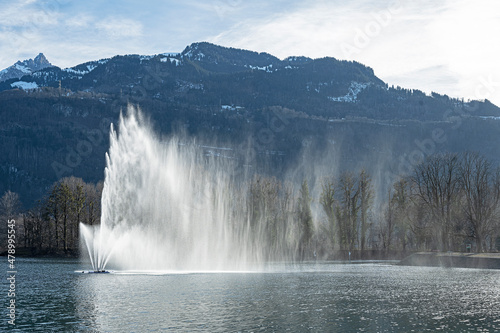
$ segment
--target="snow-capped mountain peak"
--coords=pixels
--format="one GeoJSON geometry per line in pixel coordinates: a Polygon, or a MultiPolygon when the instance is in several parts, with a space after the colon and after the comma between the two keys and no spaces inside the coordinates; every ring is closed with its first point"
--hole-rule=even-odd
{"type": "Polygon", "coordinates": [[[29,59],[17,62],[11,66],[1,71],[0,72],[0,82],[3,81],[14,78],[20,78],[25,75],[29,75],[36,71],[49,67],[53,66],[46,58],[43,53],[39,53],[34,59],[29,59]]]}

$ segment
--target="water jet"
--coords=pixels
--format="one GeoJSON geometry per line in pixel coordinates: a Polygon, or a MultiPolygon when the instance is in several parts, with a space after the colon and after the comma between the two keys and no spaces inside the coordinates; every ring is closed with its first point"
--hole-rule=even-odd
{"type": "Polygon", "coordinates": [[[265,247],[258,236],[250,233],[249,221],[243,210],[241,179],[237,179],[233,161],[227,158],[207,155],[193,140],[174,136],[163,140],[156,136],[139,111],[129,106],[127,116],[120,116],[117,132],[111,125],[109,150],[106,156],[105,178],[101,204],[102,210],[100,226],[80,225],[81,235],[94,271],[103,271],[110,265],[115,269],[130,270],[205,271],[247,270],[259,267],[263,262],[265,247]]]}

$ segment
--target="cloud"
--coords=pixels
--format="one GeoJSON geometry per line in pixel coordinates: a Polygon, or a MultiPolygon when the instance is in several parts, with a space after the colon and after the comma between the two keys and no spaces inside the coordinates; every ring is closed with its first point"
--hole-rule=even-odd
{"type": "Polygon", "coordinates": [[[109,37],[114,38],[135,37],[139,37],[143,35],[143,27],[141,23],[134,20],[123,18],[111,17],[107,17],[96,24],[97,29],[101,32],[105,33],[109,37]]]}
{"type": "Polygon", "coordinates": [[[87,28],[91,26],[94,22],[95,18],[89,15],[83,14],[78,14],[77,16],[73,16],[65,18],[64,24],[69,28],[87,28]]]}
{"type": "Polygon", "coordinates": [[[292,55],[304,55],[318,57],[328,55],[332,56],[333,42],[343,34],[343,30],[338,28],[344,23],[349,25],[345,7],[317,6],[313,8],[301,8],[283,13],[269,14],[261,18],[251,19],[237,23],[229,29],[210,38],[211,42],[268,52],[282,58],[292,55]]]}
{"type": "MultiPolygon", "coordinates": [[[[449,66],[443,65],[432,66],[423,68],[413,69],[409,71],[400,72],[392,76],[386,76],[384,79],[396,86],[397,85],[407,88],[415,88],[418,86],[437,86],[445,88],[450,93],[457,92],[456,87],[461,77],[456,73],[450,70],[449,66]]],[[[444,93],[441,91],[434,91],[440,93],[438,92],[444,93]]],[[[425,91],[429,93],[431,91],[425,91]]]]}
{"type": "Polygon", "coordinates": [[[6,2],[0,6],[0,18],[1,26],[6,27],[15,27],[34,28],[43,27],[49,25],[55,25],[59,23],[58,6],[50,6],[43,2],[33,1],[14,1],[10,2],[6,2]]]}
{"type": "MultiPolygon", "coordinates": [[[[468,1],[441,1],[439,10],[433,11],[428,7],[407,7],[401,14],[400,21],[395,24],[401,32],[399,38],[395,38],[395,34],[390,34],[385,42],[386,49],[390,46],[394,54],[392,63],[384,61],[377,61],[374,65],[382,78],[395,84],[403,85],[408,88],[418,88],[427,92],[434,91],[454,97],[463,97],[467,99],[480,99],[489,98],[500,106],[500,85],[487,90],[488,94],[476,94],[477,90],[489,76],[493,75],[493,82],[500,82],[500,71],[496,71],[497,56],[500,52],[500,45],[491,41],[491,36],[500,35],[500,4],[490,0],[479,0],[472,3],[468,1]],[[412,28],[411,23],[419,23],[412,28]]],[[[377,59],[375,51],[366,61],[377,59]]]]}
{"type": "Polygon", "coordinates": [[[312,57],[332,56],[343,59],[358,60],[360,55],[369,47],[375,45],[379,36],[395,30],[391,26],[395,22],[401,6],[390,2],[364,1],[358,0],[349,2],[331,1],[319,1],[313,4],[309,3],[302,3],[284,11],[273,11],[263,16],[240,21],[230,28],[212,37],[211,41],[223,44],[237,44],[241,47],[264,50],[282,58],[291,55],[304,55],[312,57]]]}
{"type": "MultiPolygon", "coordinates": [[[[81,2],[62,0],[3,1],[0,5],[0,69],[9,66],[17,60],[35,56],[39,52],[44,52],[53,63],[60,66],[72,66],[85,61],[127,53],[151,54],[169,51],[180,51],[188,44],[198,41],[208,41],[227,46],[267,52],[282,58],[292,55],[303,55],[315,58],[327,56],[358,61],[373,68],[377,76],[391,84],[412,88],[474,98],[477,87],[484,81],[500,82],[500,71],[495,71],[500,47],[493,38],[500,35],[500,3],[495,0],[419,0],[410,2],[399,0],[384,2],[372,0],[320,0],[316,1],[280,0],[270,1],[214,0],[209,2],[194,0],[179,2],[156,0],[146,4],[123,0],[118,7],[115,3],[92,0],[81,2]]],[[[500,105],[500,84],[488,90],[488,97],[500,105]]]]}
{"type": "Polygon", "coordinates": [[[0,47],[2,51],[0,62],[3,66],[2,68],[6,67],[21,59],[32,58],[38,54],[42,50],[38,46],[42,44],[47,31],[59,26],[61,16],[59,12],[59,5],[57,1],[47,2],[30,0],[26,1],[6,1],[0,4],[0,47]],[[55,7],[52,3],[56,4],[55,7]]]}
{"type": "MultiPolygon", "coordinates": [[[[480,0],[476,2],[443,0],[434,1],[424,0],[410,2],[396,1],[392,3],[362,0],[341,3],[321,1],[305,4],[286,11],[272,12],[264,16],[250,18],[234,24],[231,28],[213,36],[210,41],[224,45],[268,52],[282,58],[291,55],[304,55],[312,57],[332,56],[342,59],[355,60],[374,68],[376,75],[389,83],[428,92],[434,91],[457,97],[478,98],[474,92],[479,81],[485,81],[491,70],[496,68],[500,45],[492,40],[492,36],[500,36],[500,3],[493,0],[480,0]]],[[[500,104],[500,86],[495,89],[488,90],[490,98],[500,104]]],[[[500,82],[499,70],[491,81],[500,82]]]]}

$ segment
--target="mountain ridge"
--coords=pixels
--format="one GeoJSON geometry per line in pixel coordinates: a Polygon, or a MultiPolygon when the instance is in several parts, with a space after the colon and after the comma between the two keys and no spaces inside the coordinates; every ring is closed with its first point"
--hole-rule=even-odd
{"type": "MultiPolygon", "coordinates": [[[[56,66],[46,67],[34,73],[26,73],[20,78],[0,81],[0,91],[16,88],[34,89],[40,87],[58,87],[60,80],[63,86],[73,91],[81,90],[115,94],[137,83],[133,75],[140,77],[153,76],[157,82],[165,79],[159,76],[171,76],[178,80],[188,81],[195,85],[197,81],[203,81],[203,75],[225,74],[240,75],[261,72],[278,76],[288,76],[290,80],[302,80],[302,89],[320,94],[329,93],[322,98],[334,102],[344,102],[353,101],[357,95],[351,92],[353,86],[365,85],[370,87],[368,91],[378,88],[384,88],[392,93],[386,94],[385,99],[391,99],[387,95],[400,95],[398,99],[406,99],[408,94],[415,94],[422,98],[428,95],[416,89],[392,88],[376,76],[372,68],[355,61],[338,60],[332,57],[313,59],[302,56],[290,56],[282,60],[267,53],[220,46],[206,42],[197,42],[189,45],[180,53],[159,54],[146,56],[142,55],[118,55],[111,58],[87,62],[68,68],[62,69],[56,66]],[[117,85],[95,73],[116,73],[118,68],[122,68],[122,72],[135,71],[126,81],[124,75],[119,76],[117,85]],[[299,75],[292,74],[293,70],[300,71],[299,75]],[[20,79],[22,84],[12,85],[20,79]],[[117,89],[112,89],[113,84],[117,89]]],[[[447,96],[434,93],[430,97],[437,96],[447,96]]],[[[461,99],[452,99],[457,104],[461,99]]],[[[179,85],[177,81],[169,84],[179,85]]]]}
{"type": "MultiPolygon", "coordinates": [[[[473,150],[482,152],[495,163],[499,161],[500,149],[496,144],[500,130],[500,109],[488,101],[466,101],[435,93],[428,95],[421,91],[390,86],[376,76],[373,69],[357,62],[341,60],[330,57],[315,59],[293,55],[282,60],[266,53],[223,47],[204,42],[190,44],[180,53],[165,53],[154,55],[118,55],[111,58],[87,62],[68,68],[48,67],[17,79],[0,82],[0,159],[0,194],[7,189],[20,193],[26,205],[32,205],[54,181],[67,176],[76,176],[91,182],[102,181],[105,164],[104,156],[109,144],[109,125],[118,121],[119,114],[131,104],[140,106],[151,119],[154,131],[163,136],[180,132],[197,139],[201,146],[216,147],[215,143],[227,147],[252,147],[256,159],[251,163],[245,162],[245,156],[236,148],[230,151],[232,160],[252,167],[254,171],[280,176],[292,165],[299,164],[303,150],[314,149],[315,155],[335,155],[335,170],[352,170],[363,167],[381,175],[380,167],[394,176],[417,155],[426,156],[433,152],[473,150]],[[433,141],[433,133],[446,133],[446,140],[433,141]]],[[[217,150],[211,149],[206,153],[217,157],[217,150]]]]}
{"type": "Polygon", "coordinates": [[[0,71],[0,82],[11,79],[19,79],[25,75],[29,75],[39,70],[49,67],[53,66],[46,58],[43,53],[39,53],[34,59],[20,60],[14,64],[0,71]]]}

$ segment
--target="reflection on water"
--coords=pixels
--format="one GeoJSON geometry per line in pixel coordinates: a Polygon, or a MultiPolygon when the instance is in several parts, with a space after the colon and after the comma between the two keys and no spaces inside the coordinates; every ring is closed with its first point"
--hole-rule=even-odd
{"type": "MultiPolygon", "coordinates": [[[[107,332],[141,332],[170,330],[219,332],[224,331],[314,331],[351,332],[436,331],[500,330],[500,272],[491,270],[454,269],[403,267],[377,263],[346,265],[333,263],[290,265],[275,265],[264,272],[230,273],[150,274],[88,274],[74,273],[82,266],[76,261],[19,259],[18,294],[18,319],[16,327],[18,331],[107,332]]],[[[0,329],[7,327],[7,319],[0,324],[0,329]]]]}

